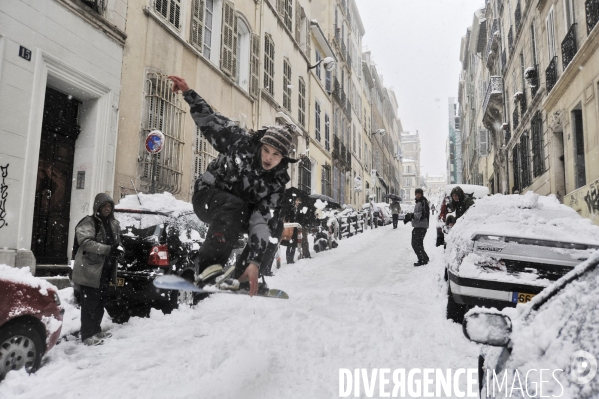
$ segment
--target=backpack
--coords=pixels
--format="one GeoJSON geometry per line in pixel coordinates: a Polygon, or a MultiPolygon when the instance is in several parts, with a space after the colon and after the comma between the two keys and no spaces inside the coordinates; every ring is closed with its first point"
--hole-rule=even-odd
{"type": "Polygon", "coordinates": [[[79,248],[79,243],[77,239],[76,232],[76,230],[81,223],[88,217],[92,217],[94,224],[95,231],[96,233],[99,227],[99,221],[94,217],[88,215],[88,216],[83,217],[77,224],[75,228],[74,243],[73,241],[72,252],[72,260],[74,260],[79,248]]]}

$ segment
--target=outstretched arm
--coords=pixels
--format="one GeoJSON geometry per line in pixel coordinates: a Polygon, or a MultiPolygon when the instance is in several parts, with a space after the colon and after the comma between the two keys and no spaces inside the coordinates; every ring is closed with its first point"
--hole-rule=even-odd
{"type": "Polygon", "coordinates": [[[243,137],[246,132],[228,118],[215,112],[201,96],[191,89],[183,78],[175,76],[168,76],[173,82],[173,92],[181,90],[185,99],[190,107],[190,113],[196,124],[200,129],[202,133],[214,148],[219,152],[227,152],[230,146],[243,137]]]}

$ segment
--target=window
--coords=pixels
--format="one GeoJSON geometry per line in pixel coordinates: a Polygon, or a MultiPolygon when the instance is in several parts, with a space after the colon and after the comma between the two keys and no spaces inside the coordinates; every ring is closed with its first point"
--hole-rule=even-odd
{"type": "Polygon", "coordinates": [[[582,109],[577,109],[572,111],[572,116],[574,135],[574,154],[575,176],[576,189],[586,185],[586,176],[585,153],[584,137],[583,118],[582,109]]]}
{"type": "Polygon", "coordinates": [[[284,23],[287,28],[290,31],[292,31],[292,24],[293,6],[292,1],[294,0],[284,0],[284,23]]]}
{"type": "Polygon", "coordinates": [[[536,34],[534,26],[534,20],[531,26],[531,49],[533,60],[533,67],[534,65],[537,69],[536,65],[538,64],[537,53],[536,38],[536,34]]]}
{"type": "Polygon", "coordinates": [[[268,93],[274,96],[274,55],[275,57],[274,43],[270,35],[267,34],[265,37],[265,42],[264,65],[264,87],[268,93]]]}
{"type": "Polygon", "coordinates": [[[212,40],[214,12],[214,0],[206,0],[205,14],[204,23],[204,48],[203,55],[209,59],[211,58],[212,40]]]}
{"type": "Polygon", "coordinates": [[[190,36],[190,41],[192,45],[202,52],[203,39],[204,29],[204,12],[205,4],[204,0],[193,0],[192,11],[191,31],[190,36]]]}
{"type": "Polygon", "coordinates": [[[321,107],[319,102],[315,100],[315,136],[317,141],[321,141],[321,107]]]}
{"type": "Polygon", "coordinates": [[[289,111],[291,111],[291,97],[292,93],[291,84],[291,73],[292,75],[291,66],[289,60],[285,58],[284,60],[283,86],[283,107],[289,111]]]}
{"type": "Polygon", "coordinates": [[[520,139],[520,159],[521,177],[520,179],[522,188],[528,187],[531,183],[530,178],[530,157],[529,155],[530,151],[529,142],[529,138],[527,134],[523,134],[520,139]]]}
{"type": "Polygon", "coordinates": [[[237,77],[237,61],[238,21],[235,11],[234,4],[230,1],[226,0],[223,4],[223,17],[222,30],[221,51],[221,55],[220,59],[221,63],[221,70],[226,74],[232,77],[237,77]]]}
{"type": "Polygon", "coordinates": [[[237,23],[237,37],[236,60],[236,81],[238,85],[246,91],[249,91],[250,81],[250,51],[253,38],[247,25],[242,19],[238,18],[237,23]]]}
{"type": "Polygon", "coordinates": [[[305,128],[305,117],[306,103],[305,99],[306,95],[306,88],[305,83],[302,77],[300,77],[298,87],[298,119],[301,126],[305,128]]]}
{"type": "Polygon", "coordinates": [[[357,148],[356,141],[356,132],[355,125],[352,125],[352,152],[354,152],[355,153],[357,148]]]}
{"type": "Polygon", "coordinates": [[[251,77],[250,94],[257,98],[260,89],[259,86],[259,65],[260,43],[260,39],[259,35],[253,34],[252,36],[251,59],[251,77]]]}
{"type": "Polygon", "coordinates": [[[322,176],[322,187],[321,189],[323,194],[327,196],[331,196],[332,195],[331,190],[331,166],[329,165],[323,165],[321,170],[322,176]]]}
{"type": "Polygon", "coordinates": [[[145,87],[145,103],[141,134],[139,159],[140,177],[147,190],[151,186],[152,166],[153,158],[147,152],[145,148],[145,140],[149,132],[156,129],[162,131],[165,137],[165,141],[162,152],[156,156],[157,166],[155,181],[157,190],[168,191],[174,194],[179,193],[181,189],[182,165],[182,152],[184,144],[184,120],[185,112],[182,105],[183,101],[182,95],[173,93],[167,75],[150,71],[146,76],[145,87]]]}
{"type": "Polygon", "coordinates": [[[516,192],[521,190],[520,183],[520,165],[519,144],[516,144],[512,151],[512,160],[513,182],[513,186],[512,193],[516,192]]]}
{"type": "Polygon", "coordinates": [[[328,114],[326,112],[325,115],[325,149],[328,151],[330,151],[330,118],[328,114]]]}
{"type": "Polygon", "coordinates": [[[321,65],[318,63],[321,61],[322,57],[319,51],[317,50],[315,50],[316,64],[318,64],[319,65],[315,68],[316,74],[317,75],[319,82],[321,79],[321,65]]]}
{"type": "Polygon", "coordinates": [[[339,181],[338,172],[339,170],[337,166],[333,166],[333,199],[337,202],[339,202],[339,181]]]}
{"type": "Polygon", "coordinates": [[[565,27],[567,31],[575,21],[573,2],[573,0],[563,0],[564,4],[565,27]]]}
{"type": "Polygon", "coordinates": [[[541,113],[537,112],[533,118],[531,122],[532,141],[533,163],[533,175],[537,177],[544,173],[544,146],[543,139],[542,118],[541,113]]]}
{"type": "Polygon", "coordinates": [[[299,189],[308,193],[311,194],[311,170],[312,166],[311,162],[308,158],[304,158],[300,161],[299,170],[299,189]]]}
{"type": "Polygon", "coordinates": [[[546,28],[547,34],[548,52],[549,58],[548,62],[551,62],[556,55],[556,44],[554,22],[554,10],[552,6],[546,19],[546,28]]]}
{"type": "Polygon", "coordinates": [[[325,90],[329,93],[333,92],[332,91],[332,71],[325,70],[325,90]]]}
{"type": "Polygon", "coordinates": [[[178,29],[180,28],[180,20],[181,0],[155,0],[155,7],[156,11],[164,17],[173,26],[178,29]]]}

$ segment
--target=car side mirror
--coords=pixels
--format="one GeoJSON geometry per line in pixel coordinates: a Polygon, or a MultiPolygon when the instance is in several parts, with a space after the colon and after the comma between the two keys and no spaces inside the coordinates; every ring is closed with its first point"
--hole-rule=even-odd
{"type": "Polygon", "coordinates": [[[463,331],[465,336],[470,340],[474,342],[492,346],[504,347],[509,343],[512,330],[512,323],[510,318],[500,313],[496,313],[485,311],[470,311],[465,317],[463,323],[463,331]]]}

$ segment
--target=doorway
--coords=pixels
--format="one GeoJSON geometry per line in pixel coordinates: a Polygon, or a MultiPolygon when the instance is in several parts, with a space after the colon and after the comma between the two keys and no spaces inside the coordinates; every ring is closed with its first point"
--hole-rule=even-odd
{"type": "Polygon", "coordinates": [[[36,258],[37,263],[41,265],[65,265],[69,262],[67,257],[69,229],[72,181],[75,147],[75,143],[81,129],[78,124],[78,110],[81,102],[47,86],[45,97],[39,158],[35,196],[34,213],[32,235],[32,250],[36,258]]]}

